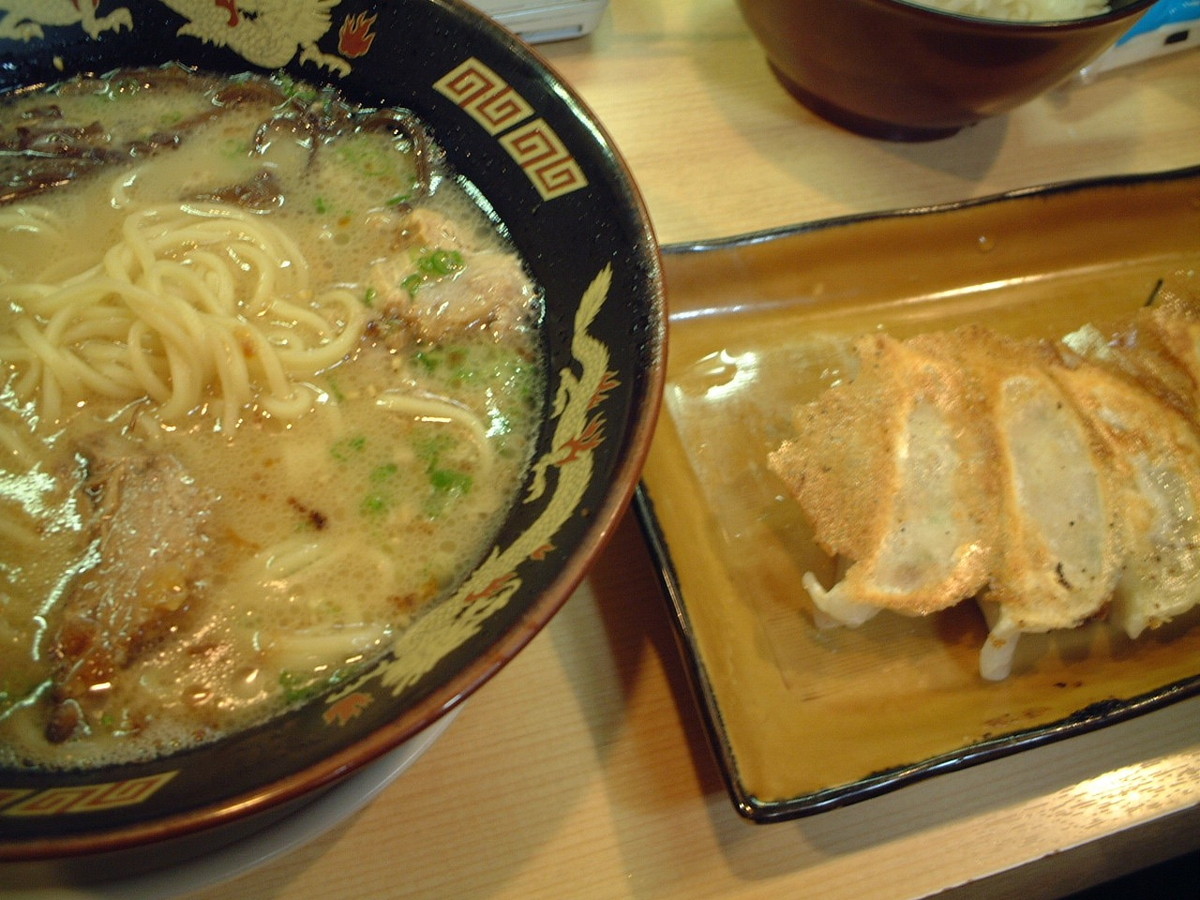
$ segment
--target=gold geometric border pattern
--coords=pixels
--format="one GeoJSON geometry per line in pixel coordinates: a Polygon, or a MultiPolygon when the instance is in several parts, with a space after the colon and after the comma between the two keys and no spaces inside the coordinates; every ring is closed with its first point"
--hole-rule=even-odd
{"type": "Polygon", "coordinates": [[[141,804],[177,775],[177,770],[156,775],[116,782],[53,788],[36,792],[12,789],[0,789],[0,804],[11,803],[0,811],[0,817],[19,817],[52,816],[94,812],[141,804]]]}
{"type": "Polygon", "coordinates": [[[534,113],[533,107],[492,70],[475,58],[470,58],[445,75],[433,85],[436,89],[466,112],[490,134],[494,136],[504,129],[528,118],[534,113]]]}
{"type": "Polygon", "coordinates": [[[544,200],[549,200],[585,187],[588,183],[580,166],[547,122],[540,118],[529,121],[535,112],[533,106],[486,65],[472,56],[434,83],[433,87],[466,112],[490,135],[498,138],[500,144],[521,167],[544,200]]]}
{"type": "Polygon", "coordinates": [[[17,800],[34,793],[32,789],[0,788],[0,809],[17,800]]]}
{"type": "Polygon", "coordinates": [[[547,123],[540,118],[519,127],[500,138],[500,143],[523,169],[545,199],[563,195],[586,185],[586,179],[578,164],[547,123]]]}

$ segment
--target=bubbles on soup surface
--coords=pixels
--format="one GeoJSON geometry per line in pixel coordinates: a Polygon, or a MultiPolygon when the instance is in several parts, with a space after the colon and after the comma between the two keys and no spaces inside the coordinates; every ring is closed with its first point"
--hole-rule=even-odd
{"type": "Polygon", "coordinates": [[[170,68],[118,73],[12,97],[0,108],[0,144],[12,149],[29,139],[63,153],[9,153],[0,169],[5,185],[0,211],[0,399],[0,570],[7,598],[0,621],[0,762],[20,766],[80,767],[151,757],[236,731],[322,693],[374,662],[421,611],[454,589],[487,549],[523,478],[542,411],[538,292],[498,228],[440,167],[441,154],[407,112],[359,109],[329,92],[255,76],[221,79],[170,68]]]}

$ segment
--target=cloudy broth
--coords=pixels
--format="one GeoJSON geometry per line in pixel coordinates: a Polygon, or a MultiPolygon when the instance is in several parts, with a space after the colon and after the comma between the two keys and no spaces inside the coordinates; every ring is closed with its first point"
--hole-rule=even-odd
{"type": "Polygon", "coordinates": [[[81,767],[153,757],[230,734],[319,695],[369,665],[422,610],[459,584],[485,551],[517,493],[540,418],[544,379],[538,341],[539,297],[498,226],[460,188],[415,120],[399,111],[361,111],[306,85],[249,76],[231,81],[169,69],[118,73],[9,99],[0,113],[2,139],[71,153],[3,171],[9,187],[0,217],[0,762],[9,766],[81,767]]]}

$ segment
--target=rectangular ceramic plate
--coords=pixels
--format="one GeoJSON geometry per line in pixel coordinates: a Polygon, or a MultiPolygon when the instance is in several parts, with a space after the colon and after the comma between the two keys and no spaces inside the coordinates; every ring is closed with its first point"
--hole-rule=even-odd
{"type": "Polygon", "coordinates": [[[847,338],[879,328],[899,337],[976,322],[1013,335],[1060,336],[1086,323],[1111,326],[1136,311],[1172,271],[1200,268],[1200,167],[1181,172],[1048,187],[949,206],[836,221],[703,245],[666,248],[664,261],[670,309],[670,360],[664,406],[639,495],[639,511],[662,572],[696,690],[735,806],[748,819],[772,821],[807,815],[870,797],[914,781],[1109,724],[1200,692],[1200,609],[1132,642],[1102,622],[1067,633],[1022,638],[1011,677],[995,684],[978,677],[978,652],[987,628],[971,602],[925,619],[882,614],[857,629],[818,630],[800,576],[810,569],[831,584],[831,563],[815,545],[803,516],[766,465],[766,456],[788,436],[792,408],[815,397],[845,369],[847,338]]]}

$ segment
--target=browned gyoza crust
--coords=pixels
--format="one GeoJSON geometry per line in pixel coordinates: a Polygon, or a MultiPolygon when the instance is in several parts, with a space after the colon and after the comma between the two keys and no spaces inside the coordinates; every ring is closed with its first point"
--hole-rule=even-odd
{"type": "Polygon", "coordinates": [[[1200,438],[1196,429],[1200,375],[1200,322],[1185,280],[1116,335],[1101,339],[1084,328],[1060,342],[1012,339],[977,325],[903,340],[875,334],[855,343],[862,368],[857,376],[795,412],[795,437],[770,455],[769,464],[806,511],[820,547],[846,564],[838,583],[827,588],[808,574],[804,583],[819,610],[844,624],[859,625],[881,608],[921,616],[975,596],[989,609],[992,632],[981,663],[988,677],[1004,677],[1018,635],[1073,627],[1110,611],[1131,637],[1184,611],[1200,600],[1200,438]]]}

